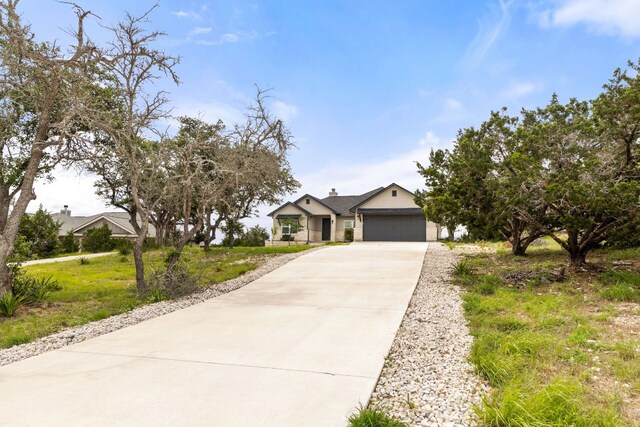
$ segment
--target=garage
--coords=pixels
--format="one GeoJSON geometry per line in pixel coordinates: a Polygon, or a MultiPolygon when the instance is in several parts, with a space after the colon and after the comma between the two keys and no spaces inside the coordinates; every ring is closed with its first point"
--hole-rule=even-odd
{"type": "Polygon", "coordinates": [[[363,241],[426,241],[426,222],[425,218],[419,209],[362,209],[358,211],[363,217],[363,241]]]}

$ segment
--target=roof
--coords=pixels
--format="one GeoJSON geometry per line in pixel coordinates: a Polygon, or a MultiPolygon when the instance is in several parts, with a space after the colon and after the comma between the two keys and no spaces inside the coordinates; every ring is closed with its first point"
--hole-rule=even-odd
{"type": "Polygon", "coordinates": [[[370,200],[379,194],[392,187],[397,187],[403,190],[408,193],[413,195],[414,193],[395,183],[393,183],[386,187],[381,187],[378,189],[374,191],[370,192],[370,195],[357,203],[350,208],[351,212],[353,212],[357,207],[370,200]]]}
{"type": "Polygon", "coordinates": [[[293,202],[297,205],[302,199],[309,198],[314,200],[320,204],[326,207],[332,211],[337,214],[339,214],[339,212],[319,199],[307,193],[293,202]]]}
{"type": "MultiPolygon", "coordinates": [[[[99,214],[88,216],[72,216],[62,213],[56,213],[52,214],[53,219],[60,223],[60,235],[65,235],[70,231],[75,232],[103,218],[132,235],[136,234],[129,222],[130,217],[127,212],[105,212],[99,214]]],[[[149,224],[148,236],[152,237],[155,236],[155,227],[151,224],[149,224]]],[[[139,216],[137,221],[140,221],[139,216]]]]}
{"type": "Polygon", "coordinates": [[[283,208],[290,205],[293,206],[303,212],[307,216],[313,216],[313,214],[298,205],[295,204],[291,202],[286,202],[286,203],[280,206],[270,213],[269,212],[268,216],[271,216],[278,211],[283,208]]]}
{"type": "Polygon", "coordinates": [[[351,216],[354,214],[349,211],[358,204],[385,189],[384,187],[380,187],[360,195],[334,196],[329,196],[320,200],[325,205],[340,215],[351,216]]]}

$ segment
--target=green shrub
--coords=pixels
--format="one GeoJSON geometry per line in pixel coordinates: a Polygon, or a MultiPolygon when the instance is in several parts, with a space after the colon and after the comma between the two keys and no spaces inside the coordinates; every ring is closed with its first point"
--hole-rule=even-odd
{"type": "Polygon", "coordinates": [[[354,427],[407,427],[404,423],[387,415],[384,411],[375,407],[370,408],[360,408],[357,413],[352,415],[348,418],[349,426],[354,427]]]}
{"type": "Polygon", "coordinates": [[[80,265],[86,265],[90,264],[90,259],[86,257],[80,257],[78,260],[80,265]]]}
{"type": "Polygon", "coordinates": [[[294,241],[294,235],[288,234],[284,234],[286,235],[282,235],[281,240],[282,241],[294,241]]]}
{"type": "Polygon", "coordinates": [[[23,297],[25,303],[34,304],[44,301],[51,292],[62,290],[62,286],[51,276],[45,277],[30,277],[19,275],[14,280],[12,291],[17,296],[23,297]]]}
{"type": "Polygon", "coordinates": [[[99,252],[104,252],[113,250],[115,245],[114,239],[112,239],[112,232],[106,224],[101,227],[88,230],[84,235],[82,246],[83,250],[94,253],[99,252]]]}
{"type": "Polygon", "coordinates": [[[147,279],[147,284],[149,289],[148,294],[143,296],[151,297],[155,301],[160,296],[164,299],[171,298],[175,298],[190,294],[196,291],[198,287],[197,285],[198,281],[196,276],[190,272],[185,264],[179,263],[173,267],[172,271],[168,272],[163,269],[159,269],[152,272],[147,279]]]}
{"type": "Polygon", "coordinates": [[[347,228],[349,229],[345,229],[344,234],[344,240],[347,242],[353,242],[354,236],[354,230],[351,228],[347,228]]]}
{"type": "Polygon", "coordinates": [[[114,245],[115,249],[120,253],[118,254],[125,256],[131,254],[133,247],[132,249],[132,244],[129,240],[123,239],[115,239],[114,245]]]}
{"type": "Polygon", "coordinates": [[[470,265],[466,260],[460,260],[453,265],[453,272],[452,270],[453,275],[457,277],[470,276],[473,274],[473,270],[470,265]]]}
{"type": "Polygon", "coordinates": [[[24,301],[24,296],[16,295],[11,292],[4,291],[0,296],[0,315],[7,317],[13,316],[15,312],[24,301]]]}
{"type": "Polygon", "coordinates": [[[61,253],[74,253],[79,251],[79,246],[78,241],[75,237],[72,231],[70,231],[64,236],[59,238],[59,249],[61,253]]]}
{"type": "Polygon", "coordinates": [[[58,249],[60,224],[56,222],[50,214],[43,209],[41,205],[35,214],[27,214],[22,217],[19,228],[19,235],[23,237],[25,241],[30,243],[27,257],[31,259],[46,258],[56,254],[58,249]]]}
{"type": "Polygon", "coordinates": [[[254,247],[265,246],[265,241],[269,239],[269,234],[267,230],[259,225],[255,225],[255,226],[248,229],[246,233],[242,233],[236,240],[236,246],[241,246],[254,247]]]}

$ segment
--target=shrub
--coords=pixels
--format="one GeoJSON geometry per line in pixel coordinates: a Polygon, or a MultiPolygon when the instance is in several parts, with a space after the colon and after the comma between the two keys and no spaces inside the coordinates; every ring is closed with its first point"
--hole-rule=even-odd
{"type": "Polygon", "coordinates": [[[6,292],[6,291],[0,295],[0,315],[7,317],[13,316],[18,307],[23,303],[24,297],[16,295],[11,292],[6,292]]]}
{"type": "Polygon", "coordinates": [[[294,241],[294,236],[289,234],[284,234],[286,235],[282,235],[281,240],[282,241],[294,241]]]}
{"type": "Polygon", "coordinates": [[[131,254],[132,250],[132,244],[129,240],[123,239],[117,239],[113,242],[115,243],[114,245],[115,249],[120,253],[118,254],[125,256],[131,254]]]}
{"type": "Polygon", "coordinates": [[[62,286],[51,276],[45,277],[27,277],[19,274],[14,280],[12,291],[17,296],[23,297],[25,303],[32,304],[38,303],[45,300],[49,293],[61,290],[62,286]]]}
{"type": "Polygon", "coordinates": [[[354,230],[350,228],[344,230],[344,240],[347,242],[353,242],[354,236],[354,230]]]}
{"type": "Polygon", "coordinates": [[[256,226],[250,228],[247,232],[238,237],[236,241],[236,246],[245,246],[254,247],[265,246],[265,241],[269,239],[269,234],[267,230],[259,225],[254,225],[256,226]]]}
{"type": "Polygon", "coordinates": [[[24,215],[21,220],[19,228],[19,235],[23,236],[26,241],[30,243],[28,258],[44,258],[49,257],[55,254],[57,250],[59,240],[58,236],[60,227],[60,224],[55,221],[51,215],[40,206],[36,213],[24,215]]]}
{"type": "Polygon", "coordinates": [[[90,229],[85,233],[82,245],[83,249],[89,252],[104,252],[113,250],[115,245],[114,239],[112,239],[112,232],[106,224],[101,227],[90,229]]]}
{"type": "Polygon", "coordinates": [[[158,300],[157,297],[161,295],[162,299],[169,298],[175,298],[190,294],[197,290],[197,285],[198,281],[196,276],[190,272],[184,264],[179,263],[174,266],[172,270],[168,272],[163,269],[159,269],[152,272],[148,278],[147,282],[149,290],[146,296],[150,297],[154,300],[158,300]]]}
{"type": "Polygon", "coordinates": [[[80,265],[86,265],[90,264],[90,259],[86,257],[80,257],[78,260],[80,265]]]}
{"type": "Polygon", "coordinates": [[[72,231],[70,231],[64,236],[59,238],[59,248],[60,252],[65,253],[74,253],[79,251],[79,244],[72,231]]]}
{"type": "Polygon", "coordinates": [[[360,408],[356,414],[351,415],[348,419],[349,425],[352,427],[407,427],[404,423],[387,415],[385,412],[375,407],[371,408],[360,408]]]}
{"type": "Polygon", "coordinates": [[[473,271],[471,267],[468,262],[464,260],[459,261],[453,265],[453,275],[458,277],[469,276],[473,274],[473,271]]]}

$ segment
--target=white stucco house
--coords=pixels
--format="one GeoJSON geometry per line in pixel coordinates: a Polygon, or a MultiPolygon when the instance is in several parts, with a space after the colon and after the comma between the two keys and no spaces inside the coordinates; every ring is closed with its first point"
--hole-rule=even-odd
{"type": "Polygon", "coordinates": [[[292,202],[287,202],[268,214],[273,220],[273,232],[272,244],[284,240],[292,239],[299,243],[332,242],[345,240],[345,230],[353,229],[353,241],[434,241],[440,238],[440,226],[425,219],[421,209],[414,201],[414,193],[394,183],[386,187],[381,187],[359,195],[339,196],[335,189],[330,192],[329,196],[321,199],[307,194],[292,202]]]}

